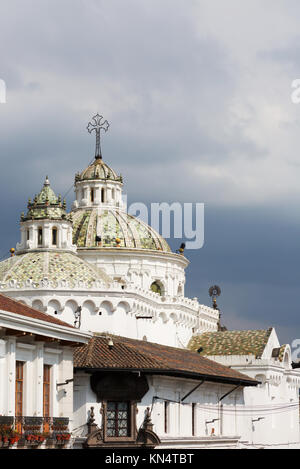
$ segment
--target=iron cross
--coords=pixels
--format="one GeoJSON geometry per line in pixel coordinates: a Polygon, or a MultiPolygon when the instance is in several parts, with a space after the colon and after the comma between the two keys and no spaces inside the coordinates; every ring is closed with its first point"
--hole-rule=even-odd
{"type": "Polygon", "coordinates": [[[106,133],[110,125],[109,124],[107,120],[106,120],[102,122],[104,116],[100,116],[98,113],[91,119],[95,122],[89,122],[87,128],[88,132],[91,133],[94,129],[96,133],[96,141],[95,158],[99,158],[102,159],[101,149],[100,142],[100,132],[102,128],[106,133]]]}

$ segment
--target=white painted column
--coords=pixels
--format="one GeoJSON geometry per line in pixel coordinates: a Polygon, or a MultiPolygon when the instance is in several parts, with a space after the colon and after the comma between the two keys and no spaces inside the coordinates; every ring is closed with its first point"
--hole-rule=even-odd
{"type": "Polygon", "coordinates": [[[112,192],[110,187],[108,187],[107,190],[107,202],[110,203],[111,203],[112,199],[112,192]]]}
{"type": "Polygon", "coordinates": [[[5,340],[0,339],[0,381],[2,389],[0,395],[0,415],[6,415],[7,412],[6,408],[7,390],[8,382],[6,370],[6,349],[7,345],[5,340]]]}
{"type": "Polygon", "coordinates": [[[98,205],[99,205],[101,201],[100,194],[101,193],[100,188],[99,186],[96,186],[94,190],[94,202],[98,205]]]}
{"type": "Polygon", "coordinates": [[[20,229],[21,233],[21,242],[22,248],[25,248],[26,246],[26,237],[27,227],[26,229],[23,225],[20,229]]]}
{"type": "Polygon", "coordinates": [[[37,226],[33,226],[31,229],[31,234],[33,243],[32,248],[36,248],[38,245],[38,228],[37,226]]]}
{"type": "Polygon", "coordinates": [[[44,359],[43,361],[44,342],[36,342],[36,350],[35,357],[34,370],[36,386],[36,395],[34,407],[33,411],[36,412],[36,416],[43,416],[43,377],[44,359]]]}
{"type": "Polygon", "coordinates": [[[64,228],[61,226],[57,226],[57,248],[61,248],[62,246],[63,239],[64,235],[64,228]]]}
{"type": "Polygon", "coordinates": [[[51,236],[52,238],[52,233],[50,228],[50,224],[49,223],[45,223],[43,227],[43,247],[45,248],[49,248],[52,241],[53,240],[49,237],[51,236]]]}
{"type": "Polygon", "coordinates": [[[8,383],[8,387],[7,402],[6,406],[7,410],[7,416],[15,416],[15,390],[16,368],[16,337],[10,336],[7,341],[7,348],[8,354],[7,361],[8,383]]]}
{"type": "Polygon", "coordinates": [[[51,413],[53,417],[58,417],[59,415],[58,394],[58,393],[56,385],[59,381],[58,372],[58,365],[57,363],[53,363],[51,367],[50,384],[50,389],[51,409],[51,413]]]}
{"type": "MultiPolygon", "coordinates": [[[[58,387],[59,405],[59,412],[61,416],[65,417],[69,417],[70,421],[70,426],[72,426],[71,422],[73,418],[73,383],[72,381],[68,383],[58,387]]],[[[61,355],[60,356],[59,375],[59,379],[62,384],[68,380],[73,379],[73,348],[64,347],[61,355]]]]}

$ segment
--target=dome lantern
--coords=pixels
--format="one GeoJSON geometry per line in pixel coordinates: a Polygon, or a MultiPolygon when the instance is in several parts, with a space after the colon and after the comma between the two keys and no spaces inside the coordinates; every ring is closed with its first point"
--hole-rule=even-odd
{"type": "Polygon", "coordinates": [[[87,129],[89,133],[95,130],[96,138],[95,159],[85,170],[75,175],[75,187],[76,199],[73,204],[73,209],[101,207],[105,206],[123,208],[122,195],[122,190],[123,182],[121,177],[103,161],[100,143],[100,130],[107,132],[109,125],[107,121],[103,121],[103,117],[97,114],[93,117],[93,122],[89,122],[87,129]]]}
{"type": "Polygon", "coordinates": [[[67,214],[65,200],[62,204],[61,196],[56,196],[50,185],[47,175],[43,187],[39,194],[34,197],[33,202],[29,198],[28,203],[28,210],[26,215],[22,212],[21,219],[21,242],[17,244],[16,254],[26,252],[32,250],[43,250],[47,249],[75,251],[77,247],[72,244],[72,223],[70,215],[67,214]]]}

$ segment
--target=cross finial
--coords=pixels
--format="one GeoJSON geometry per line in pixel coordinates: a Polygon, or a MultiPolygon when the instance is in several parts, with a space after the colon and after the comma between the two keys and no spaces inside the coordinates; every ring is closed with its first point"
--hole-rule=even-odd
{"type": "Polygon", "coordinates": [[[88,132],[91,133],[94,129],[96,133],[96,141],[95,156],[96,160],[98,158],[102,159],[101,149],[100,142],[100,132],[102,128],[106,133],[109,127],[109,124],[107,120],[103,121],[103,116],[100,116],[98,113],[91,119],[95,122],[89,122],[87,128],[88,132]]]}

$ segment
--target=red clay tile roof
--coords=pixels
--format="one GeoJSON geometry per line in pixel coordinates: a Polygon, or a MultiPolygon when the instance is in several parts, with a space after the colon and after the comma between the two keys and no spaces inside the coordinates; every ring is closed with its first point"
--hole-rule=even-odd
{"type": "Polygon", "coordinates": [[[237,371],[201,356],[197,353],[186,349],[180,349],[144,341],[111,335],[107,336],[95,334],[88,344],[78,348],[74,352],[74,367],[82,369],[99,370],[107,371],[108,370],[137,370],[152,374],[156,373],[168,375],[189,377],[194,378],[205,378],[210,381],[231,383],[245,385],[255,385],[259,383],[247,376],[242,374],[237,371]],[[108,345],[109,336],[113,339],[114,346],[110,349],[108,345]]]}
{"type": "Polygon", "coordinates": [[[13,313],[23,316],[31,318],[40,320],[54,324],[67,327],[73,328],[73,326],[69,324],[51,316],[36,309],[30,307],[20,302],[6,296],[7,295],[0,294],[0,310],[2,310],[13,313]]]}

